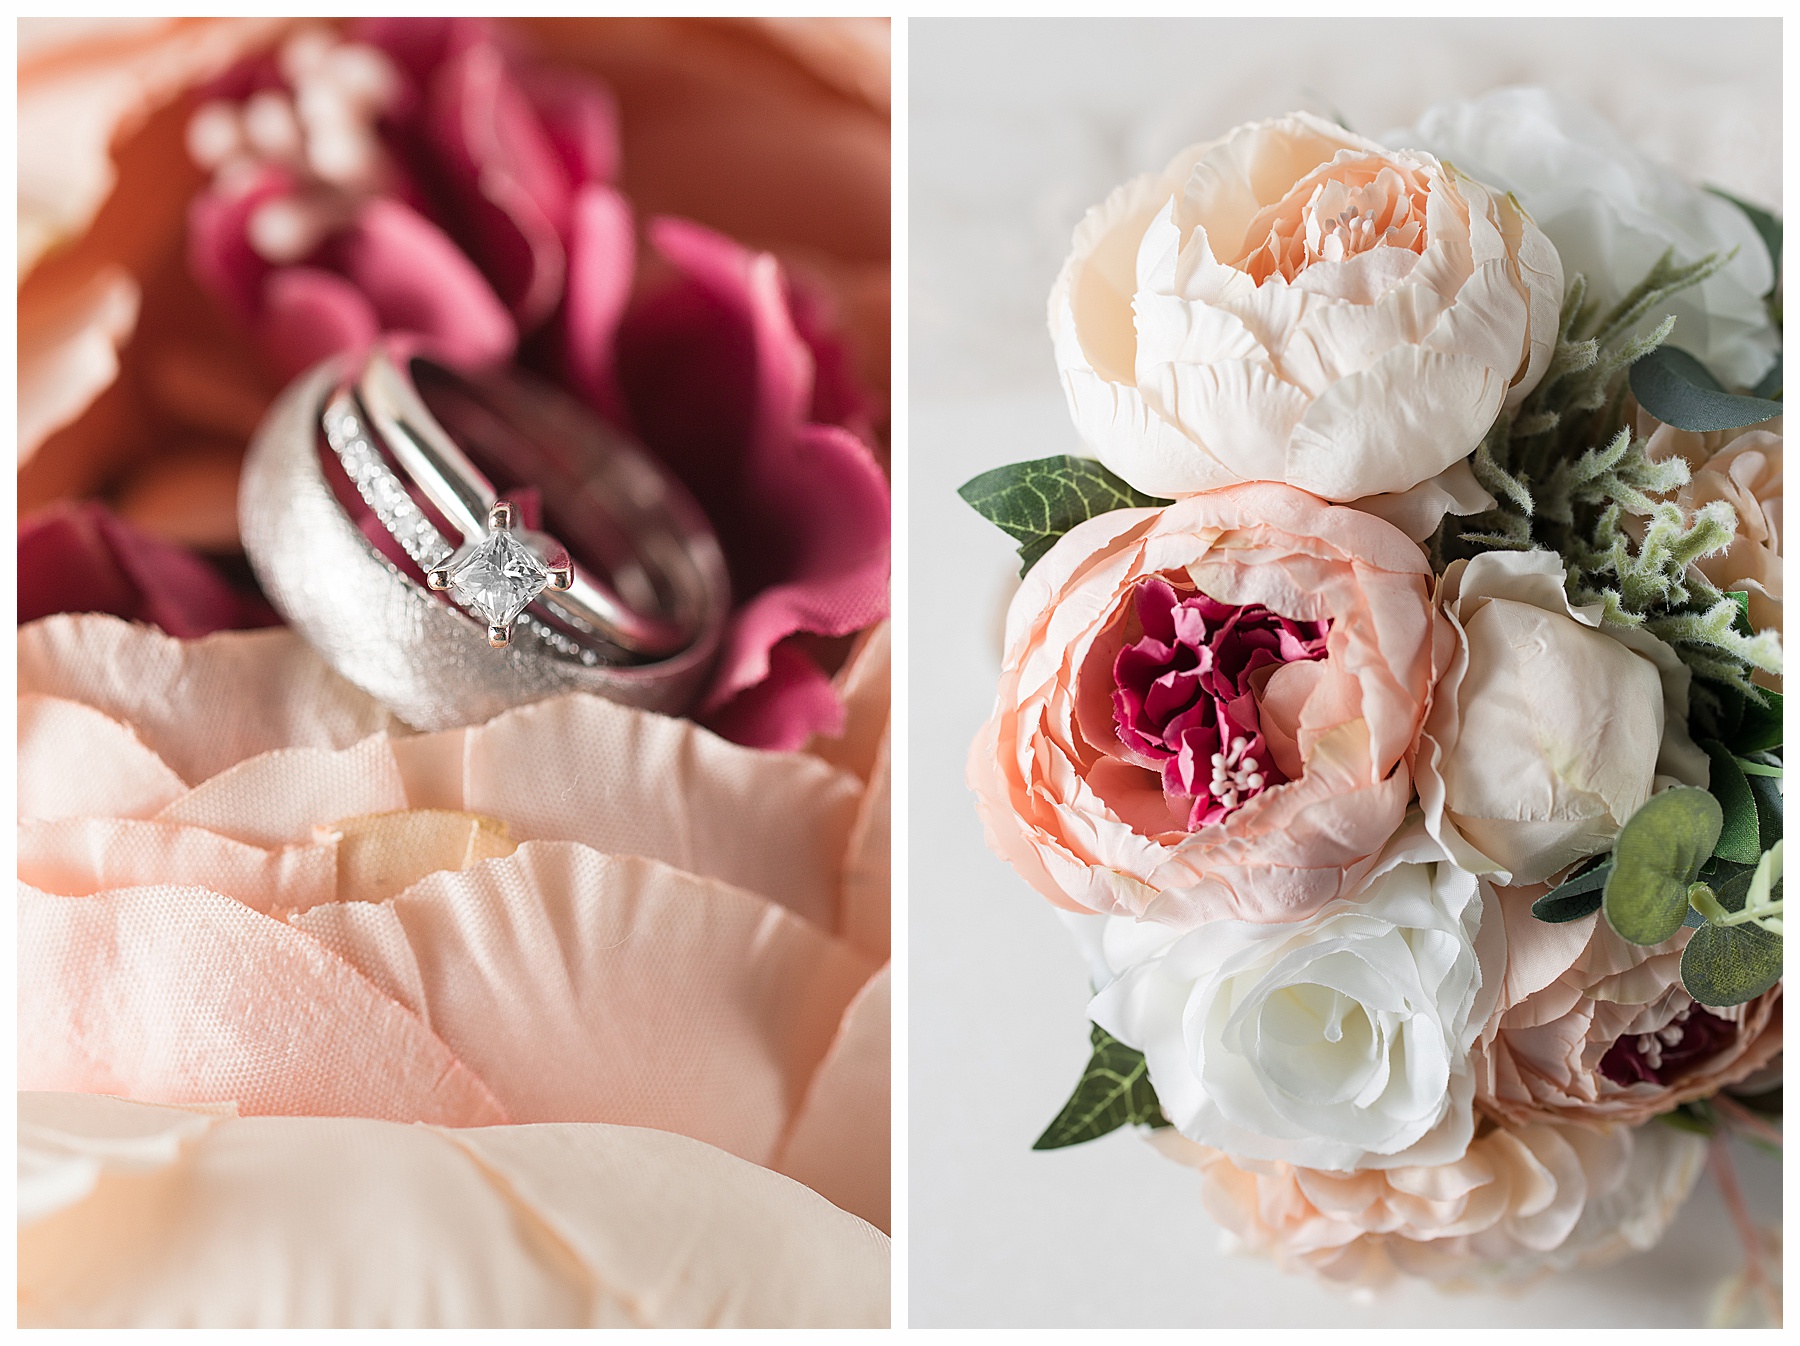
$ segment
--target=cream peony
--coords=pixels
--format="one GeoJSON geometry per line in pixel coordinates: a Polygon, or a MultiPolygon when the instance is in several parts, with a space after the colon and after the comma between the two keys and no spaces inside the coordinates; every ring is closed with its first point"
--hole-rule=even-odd
{"type": "Polygon", "coordinates": [[[1202,1173],[1202,1200],[1212,1216],[1250,1250],[1270,1257],[1287,1270],[1307,1270],[1336,1282],[1379,1286],[1401,1275],[1447,1282],[1456,1288],[1530,1280],[1542,1274],[1598,1264],[1657,1243],[1699,1175],[1707,1152],[1704,1139],[1664,1126],[1601,1129],[1535,1124],[1516,1130],[1485,1129],[1463,1153],[1444,1163],[1340,1174],[1232,1157],[1164,1129],[1151,1139],[1165,1155],[1202,1173]]]}
{"type": "MultiPolygon", "coordinates": [[[[1425,154],[1393,151],[1306,113],[1238,128],[1219,141],[1185,150],[1162,172],[1128,182],[1084,218],[1050,298],[1049,319],[1063,383],[1078,430],[1098,458],[1137,489],[1177,497],[1243,481],[1282,481],[1336,502],[1407,491],[1446,472],[1470,454],[1503,406],[1516,405],[1543,375],[1555,338],[1564,275],[1554,249],[1516,204],[1425,154]]],[[[1438,492],[1438,513],[1458,495],[1479,509],[1480,487],[1459,467],[1438,492]]]]}
{"type": "Polygon", "coordinates": [[[1438,599],[1458,632],[1460,650],[1436,689],[1414,772],[1429,828],[1461,866],[1518,884],[1541,882],[1581,858],[1609,849],[1621,826],[1658,788],[1675,783],[1706,785],[1709,765],[1686,731],[1689,672],[1665,643],[1641,630],[1601,625],[1597,607],[1574,608],[1565,597],[1563,564],[1552,552],[1490,552],[1446,569],[1438,599]]]}
{"type": "Polygon", "coordinates": [[[1338,1171],[1447,1163],[1463,1153],[1473,1136],[1475,1077],[1468,1053],[1494,1002],[1505,959],[1504,926],[1489,915],[1484,883],[1449,864],[1415,819],[1383,857],[1365,888],[1302,921],[1271,925],[1218,920],[1186,935],[1114,918],[1101,935],[1105,960],[1117,975],[1093,998],[1089,1017],[1119,1040],[1143,1052],[1164,1113],[1184,1136],[1239,1156],[1338,1171]]]}
{"type": "Polygon", "coordinates": [[[1702,191],[1628,145],[1609,124],[1587,110],[1537,87],[1498,90],[1475,100],[1446,101],[1426,111],[1412,130],[1389,135],[1390,143],[1420,146],[1518,198],[1555,246],[1567,278],[1581,273],[1604,313],[1640,282],[1665,251],[1674,246],[1679,261],[1693,262],[1710,253],[1737,250],[1730,263],[1699,286],[1684,290],[1643,320],[1640,331],[1652,330],[1665,312],[1678,317],[1669,343],[1691,353],[1726,383],[1753,386],[1769,368],[1781,343],[1761,300],[1775,282],[1769,253],[1745,214],[1731,203],[1702,191]]]}

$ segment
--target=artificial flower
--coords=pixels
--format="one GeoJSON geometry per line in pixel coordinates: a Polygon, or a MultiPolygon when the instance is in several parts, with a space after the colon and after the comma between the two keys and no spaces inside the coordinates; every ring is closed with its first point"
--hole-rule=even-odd
{"type": "Polygon", "coordinates": [[[1665,643],[1642,629],[1603,623],[1598,605],[1576,608],[1565,595],[1563,561],[1553,553],[1493,551],[1448,566],[1440,582],[1440,604],[1456,631],[1457,655],[1436,688],[1415,773],[1428,824],[1461,865],[1515,884],[1539,883],[1587,856],[1609,849],[1622,826],[1655,790],[1673,784],[1706,785],[1710,768],[1686,730],[1690,672],[1665,643]]]}
{"type": "Polygon", "coordinates": [[[1704,1139],[1666,1126],[1598,1128],[1536,1123],[1514,1130],[1484,1126],[1465,1152],[1440,1164],[1334,1173],[1232,1156],[1164,1129],[1151,1139],[1166,1156],[1200,1171],[1205,1208],[1244,1245],[1290,1270],[1307,1270],[1334,1282],[1380,1286],[1402,1275],[1426,1278],[1455,1289],[1524,1283],[1550,1272],[1595,1265],[1653,1246],[1664,1234],[1698,1177],[1707,1153],[1704,1139]]]}
{"type": "MultiPolygon", "coordinates": [[[[1222,917],[1251,922],[1295,920],[1356,889],[1401,821],[1411,793],[1411,758],[1438,673],[1450,658],[1452,634],[1430,604],[1428,561],[1400,531],[1365,512],[1327,504],[1281,484],[1251,484],[1191,497],[1164,508],[1109,511],[1071,529],[1031,570],[1011,605],[996,710],[972,746],[967,775],[990,842],[1041,893],[1063,908],[1129,915],[1184,926],[1222,917]],[[1132,748],[1120,734],[1115,696],[1135,696],[1127,651],[1153,636],[1136,600],[1149,582],[1250,613],[1252,608],[1306,628],[1293,653],[1324,629],[1324,657],[1267,658],[1226,699],[1243,729],[1253,722],[1276,770],[1253,787],[1243,752],[1226,768],[1243,780],[1229,810],[1170,794],[1162,761],[1147,766],[1141,733],[1132,748]]],[[[1206,761],[1195,761],[1185,779],[1219,802],[1206,761]]],[[[1236,750],[1231,740],[1253,736],[1227,728],[1222,757],[1236,750]]],[[[1158,677],[1184,677],[1173,661],[1158,677]]]]}
{"type": "Polygon", "coordinates": [[[1621,939],[1599,913],[1556,925],[1533,918],[1530,905],[1542,888],[1500,889],[1497,904],[1507,930],[1508,958],[1504,990],[1476,1046],[1479,1107],[1511,1128],[1544,1121],[1634,1125],[1750,1077],[1778,1055],[1782,1045],[1780,985],[1744,1004],[1719,1008],[1697,1005],[1681,986],[1680,959],[1692,931],[1684,928],[1663,944],[1645,947],[1621,939]]]}
{"type": "Polygon", "coordinates": [[[32,1092],[20,1096],[19,1321],[26,1326],[467,1326],[884,1326],[888,1317],[887,1239],[799,1184],[690,1138],[648,1128],[580,1123],[454,1129],[347,1117],[248,1117],[227,1106],[174,1108],[94,1095],[32,1092]]]}
{"type": "MultiPolygon", "coordinates": [[[[812,754],[776,754],[734,746],[691,724],[582,695],[551,699],[470,729],[410,735],[285,630],[222,634],[187,643],[105,616],[56,616],[23,628],[20,639],[20,1081],[25,1088],[109,1093],[175,1105],[233,1101],[244,1114],[354,1115],[452,1126],[601,1121],[671,1130],[818,1183],[827,1196],[886,1222],[886,827],[885,754],[840,744],[870,780],[812,754]]],[[[885,706],[884,641],[867,643],[844,684],[885,706]]]]}
{"type": "Polygon", "coordinates": [[[1468,1050],[1490,1015],[1506,960],[1504,936],[1482,880],[1453,866],[1417,823],[1400,833],[1361,888],[1300,920],[1271,925],[1221,919],[1187,932],[1111,917],[1101,940],[1113,975],[1090,1004],[1089,1017],[1119,1040],[1142,1052],[1164,1114],[1183,1136],[1234,1155],[1339,1172],[1443,1164],[1462,1156],[1474,1134],[1475,1077],[1468,1050]]]}
{"type": "Polygon", "coordinates": [[[1640,321],[1639,331],[1649,331],[1668,313],[1677,318],[1668,343],[1692,354],[1726,383],[1754,386],[1770,368],[1781,342],[1762,300],[1776,280],[1768,249],[1741,208],[1699,188],[1629,145],[1610,125],[1584,107],[1537,87],[1499,89],[1474,100],[1449,100],[1426,110],[1411,130],[1388,136],[1391,143],[1420,146],[1517,198],[1555,247],[1565,277],[1584,276],[1587,300],[1610,312],[1671,248],[1678,263],[1694,263],[1711,254],[1732,254],[1721,269],[1699,285],[1678,292],[1640,321]]]}
{"type": "Polygon", "coordinates": [[[1555,250],[1517,204],[1426,154],[1391,150],[1309,114],[1239,127],[1216,142],[1183,150],[1165,170],[1123,185],[1084,219],[1050,298],[1050,323],[1064,388],[1078,431],[1098,459],[1142,492],[1175,497],[1246,481],[1282,481],[1336,502],[1407,492],[1451,470],[1438,512],[1454,498],[1480,499],[1480,489],[1458,464],[1472,452],[1502,407],[1516,406],[1544,374],[1554,342],[1564,277],[1555,250]]]}

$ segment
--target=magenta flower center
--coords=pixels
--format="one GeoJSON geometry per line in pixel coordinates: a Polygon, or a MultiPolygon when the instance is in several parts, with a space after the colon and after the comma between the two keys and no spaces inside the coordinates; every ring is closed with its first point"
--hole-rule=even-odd
{"type": "Polygon", "coordinates": [[[1626,1035],[1616,1040],[1599,1062],[1599,1072],[1609,1080],[1622,1086],[1646,1081],[1663,1087],[1676,1083],[1694,1067],[1732,1044],[1738,1026],[1694,1004],[1680,1011],[1668,1025],[1651,1033],[1626,1035]]]}
{"type": "Polygon", "coordinates": [[[1301,621],[1276,614],[1260,604],[1231,605],[1198,593],[1181,596],[1167,582],[1152,578],[1139,583],[1133,596],[1143,636],[1122,648],[1114,662],[1114,719],[1120,741],[1133,761],[1161,772],[1164,795],[1172,801],[1190,801],[1189,829],[1217,822],[1263,791],[1288,780],[1269,751],[1259,711],[1260,671],[1287,663],[1325,659],[1329,622],[1301,621]]]}

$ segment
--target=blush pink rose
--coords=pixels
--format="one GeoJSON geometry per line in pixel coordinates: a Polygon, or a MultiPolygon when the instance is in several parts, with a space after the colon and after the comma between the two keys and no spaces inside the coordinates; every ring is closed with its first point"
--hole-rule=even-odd
{"type": "Polygon", "coordinates": [[[1507,932],[1508,962],[1500,999],[1474,1050],[1477,1069],[1477,1106],[1510,1127],[1545,1122],[1634,1125],[1751,1076],[1777,1056],[1782,1047],[1781,986],[1739,1006],[1715,1009],[1695,1004],[1680,985],[1680,955],[1692,933],[1686,928],[1660,946],[1639,947],[1618,936],[1598,913],[1573,922],[1549,924],[1532,917],[1529,906],[1545,889],[1541,886],[1497,890],[1507,932]]]}
{"type": "MultiPolygon", "coordinates": [[[[1099,515],[1067,533],[1031,571],[1011,605],[996,710],[974,742],[967,772],[991,845],[1045,896],[1060,906],[1189,925],[1220,918],[1267,922],[1297,919],[1354,890],[1400,823],[1411,792],[1411,760],[1436,677],[1450,653],[1451,633],[1430,603],[1430,569],[1422,551],[1389,523],[1278,484],[1253,484],[1182,499],[1162,510],[1128,509],[1099,515]],[[1253,723],[1275,771],[1253,772],[1240,755],[1224,769],[1243,778],[1227,810],[1202,761],[1185,778],[1212,796],[1209,805],[1165,788],[1164,762],[1147,755],[1144,724],[1120,736],[1118,704],[1136,707],[1147,640],[1160,641],[1135,599],[1155,583],[1252,616],[1275,643],[1263,662],[1207,643],[1205,658],[1229,654],[1250,670],[1207,693],[1245,732],[1225,732],[1226,759],[1253,723]],[[1308,650],[1323,630],[1323,659],[1308,650]]],[[[1171,690],[1203,651],[1191,640],[1185,655],[1164,641],[1162,680],[1171,690]]],[[[1220,733],[1197,722],[1191,750],[1211,755],[1220,733]]]]}
{"type": "Polygon", "coordinates": [[[1340,1284],[1383,1285],[1403,1275],[1468,1288],[1529,1281],[1547,1273],[1600,1264],[1656,1244],[1698,1178],[1707,1152],[1703,1138],[1667,1127],[1593,1129],[1540,1122],[1514,1129],[1486,1128],[1457,1160],[1435,1165],[1340,1173],[1241,1159],[1195,1143],[1169,1129],[1152,1133],[1152,1142],[1167,1156],[1201,1172],[1206,1210],[1250,1251],[1270,1257],[1285,1270],[1309,1272],[1340,1284]]]}

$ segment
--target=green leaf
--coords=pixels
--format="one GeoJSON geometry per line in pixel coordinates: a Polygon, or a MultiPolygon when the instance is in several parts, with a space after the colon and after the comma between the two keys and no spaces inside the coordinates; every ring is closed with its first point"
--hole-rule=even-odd
{"type": "Polygon", "coordinates": [[[1716,187],[1707,187],[1707,191],[1735,205],[1746,215],[1762,240],[1771,258],[1777,286],[1780,280],[1783,237],[1783,227],[1781,219],[1765,209],[1754,205],[1716,187]]]}
{"type": "Polygon", "coordinates": [[[1667,1113],[1660,1114],[1657,1120],[1682,1130],[1710,1137],[1715,1134],[1719,1126],[1715,1109],[1705,1100],[1692,1100],[1667,1113]]]}
{"type": "Polygon", "coordinates": [[[1122,1044],[1096,1024],[1090,1029],[1094,1051],[1079,1084],[1063,1110],[1033,1145],[1034,1150],[1054,1149],[1089,1141],[1125,1125],[1145,1125],[1155,1128],[1169,1125],[1151,1084],[1143,1054],[1122,1044]]]}
{"type": "Polygon", "coordinates": [[[1603,890],[1612,869],[1612,860],[1608,857],[1566,880],[1533,903],[1531,910],[1534,917],[1547,923],[1564,923],[1580,919],[1600,909],[1603,890]]]}
{"type": "Polygon", "coordinates": [[[1763,993],[1782,978],[1782,939],[1752,923],[1728,927],[1706,924],[1697,929],[1684,949],[1681,962],[1681,979],[1690,996],[1701,1004],[1717,1008],[1740,1004],[1763,993]]]}
{"type": "Polygon", "coordinates": [[[1692,787],[1675,787],[1653,796],[1626,823],[1615,846],[1613,867],[1604,888],[1604,912],[1609,923],[1620,936],[1639,945],[1655,945],[1671,937],[1681,926],[1688,904],[1687,889],[1713,851],[1724,823],[1719,803],[1709,792],[1692,787]]]}
{"type": "Polygon", "coordinates": [[[1631,365],[1628,385],[1642,407],[1663,422],[1682,430],[1705,432],[1744,427],[1783,414],[1783,404],[1766,399],[1728,393],[1692,354],[1664,344],[1631,365]]]}
{"type": "Polygon", "coordinates": [[[1711,760],[1710,792],[1719,803],[1723,813],[1723,824],[1713,853],[1724,859],[1746,864],[1755,864],[1762,851],[1757,803],[1746,776],[1729,750],[1716,740],[1706,740],[1701,744],[1711,760]]]}
{"type": "Polygon", "coordinates": [[[1738,688],[1712,684],[1708,688],[1716,693],[1720,703],[1718,728],[1720,736],[1739,756],[1780,747],[1782,743],[1782,694],[1756,686],[1757,697],[1750,697],[1738,688]]]}
{"type": "Polygon", "coordinates": [[[1748,636],[1754,635],[1754,629],[1751,624],[1749,614],[1749,595],[1747,591],[1731,591],[1726,596],[1732,599],[1737,605],[1738,613],[1733,623],[1733,628],[1743,635],[1748,636]]]}
{"type": "Polygon", "coordinates": [[[1023,576],[1065,532],[1095,515],[1123,508],[1163,506],[1171,502],[1140,493],[1095,461],[1063,454],[1049,458],[1007,465],[979,475],[959,487],[959,495],[977,511],[1018,541],[1023,576]]]}
{"type": "Polygon", "coordinates": [[[1756,803],[1758,816],[1760,848],[1765,852],[1783,839],[1783,794],[1777,780],[1759,774],[1747,775],[1747,783],[1756,803]]]}

